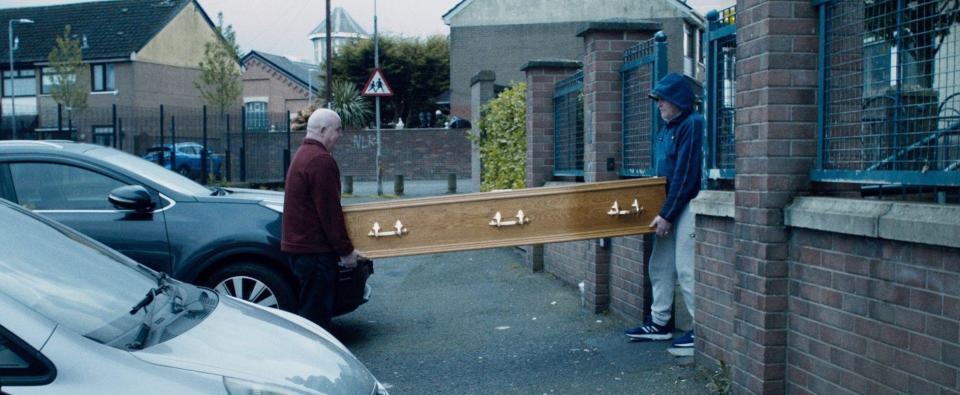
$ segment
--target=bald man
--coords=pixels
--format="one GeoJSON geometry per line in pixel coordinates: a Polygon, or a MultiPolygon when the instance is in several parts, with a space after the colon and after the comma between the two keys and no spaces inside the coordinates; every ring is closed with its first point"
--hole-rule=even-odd
{"type": "Polygon", "coordinates": [[[341,118],[334,112],[328,109],[317,109],[309,118],[304,142],[297,151],[289,167],[285,184],[281,250],[291,255],[292,269],[300,284],[300,306],[298,314],[329,330],[333,314],[335,294],[340,265],[350,268],[356,267],[358,258],[364,258],[353,246],[347,234],[340,200],[341,190],[339,168],[331,154],[342,134],[341,118]]]}

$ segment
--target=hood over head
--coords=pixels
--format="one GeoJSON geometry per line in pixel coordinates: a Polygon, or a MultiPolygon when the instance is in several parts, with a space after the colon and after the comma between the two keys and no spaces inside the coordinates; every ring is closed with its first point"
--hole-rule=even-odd
{"type": "Polygon", "coordinates": [[[659,81],[649,95],[650,98],[656,100],[665,100],[675,105],[680,109],[682,114],[688,114],[693,110],[696,99],[696,97],[686,77],[677,73],[670,73],[659,81]]]}

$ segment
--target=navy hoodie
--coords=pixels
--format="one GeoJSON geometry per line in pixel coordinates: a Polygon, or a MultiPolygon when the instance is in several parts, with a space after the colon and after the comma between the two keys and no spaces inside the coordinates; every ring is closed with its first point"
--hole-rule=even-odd
{"type": "Polygon", "coordinates": [[[680,114],[668,122],[665,127],[656,134],[655,141],[656,175],[667,178],[667,196],[659,216],[671,223],[675,223],[690,201],[698,195],[701,183],[702,151],[702,140],[705,124],[703,116],[694,110],[695,96],[686,77],[672,72],[659,81],[651,92],[651,96],[674,104],[681,110],[680,114]]]}

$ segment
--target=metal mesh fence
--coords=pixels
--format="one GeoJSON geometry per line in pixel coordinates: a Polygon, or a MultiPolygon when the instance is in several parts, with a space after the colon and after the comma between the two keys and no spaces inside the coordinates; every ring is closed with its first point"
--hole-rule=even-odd
{"type": "Polygon", "coordinates": [[[583,72],[578,72],[557,83],[555,87],[554,101],[555,129],[555,145],[554,150],[555,154],[554,171],[554,176],[583,176],[584,134],[583,101],[582,97],[583,83],[583,72]]]}
{"type": "Polygon", "coordinates": [[[960,73],[960,3],[953,1],[923,0],[839,0],[825,4],[825,31],[821,31],[824,68],[821,135],[818,169],[814,173],[814,179],[826,181],[848,181],[868,183],[897,183],[915,185],[960,185],[960,73]]]}
{"type": "Polygon", "coordinates": [[[707,57],[707,120],[708,136],[706,153],[707,177],[713,179],[732,179],[735,175],[735,117],[736,105],[735,101],[736,81],[735,67],[736,61],[736,44],[735,7],[731,7],[708,14],[707,57]]]}
{"type": "MultiPolygon", "coordinates": [[[[667,47],[657,45],[659,39],[651,38],[624,51],[624,64],[621,70],[622,84],[622,109],[623,123],[621,176],[639,176],[652,175],[652,134],[658,126],[655,104],[647,98],[659,76],[657,64],[657,51],[665,51],[667,47]]],[[[665,36],[661,39],[665,42],[665,36]]]]}

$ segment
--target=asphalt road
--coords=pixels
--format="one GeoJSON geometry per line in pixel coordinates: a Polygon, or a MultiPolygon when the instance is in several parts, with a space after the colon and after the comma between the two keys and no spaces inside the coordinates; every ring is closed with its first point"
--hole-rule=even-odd
{"type": "Polygon", "coordinates": [[[610,315],[596,315],[581,307],[579,291],[548,274],[532,272],[523,265],[519,250],[511,248],[384,259],[375,262],[375,273],[368,282],[374,289],[372,300],[352,313],[334,320],[334,332],[394,394],[576,394],[595,393],[618,394],[707,394],[707,375],[692,365],[692,358],[674,358],[666,352],[667,342],[630,342],[621,331],[630,324],[610,315]]]}

